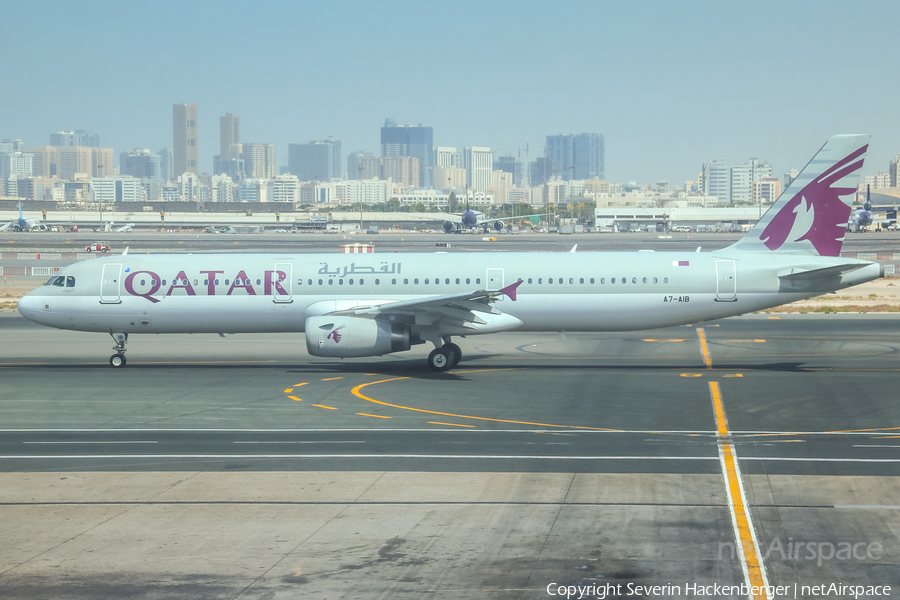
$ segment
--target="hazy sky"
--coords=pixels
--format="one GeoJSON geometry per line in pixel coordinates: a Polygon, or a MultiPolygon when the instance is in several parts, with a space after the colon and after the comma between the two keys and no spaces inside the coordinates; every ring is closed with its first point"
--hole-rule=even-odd
{"type": "Polygon", "coordinates": [[[9,2],[3,8],[3,92],[0,96],[0,138],[22,138],[28,146],[48,145],[50,132],[80,128],[100,135],[101,145],[119,152],[135,147],[172,147],[172,104],[199,102],[201,170],[210,171],[219,147],[218,117],[230,111],[241,116],[241,141],[275,143],[278,165],[286,164],[287,144],[332,136],[341,140],[344,155],[357,149],[380,153],[380,129],[386,117],[433,126],[435,146],[488,145],[498,154],[517,153],[530,139],[531,161],[541,153],[546,134],[595,132],[606,135],[606,178],[617,182],[669,180],[674,185],[695,178],[704,160],[719,158],[740,162],[752,156],[770,161],[777,174],[802,166],[831,134],[867,132],[873,134],[865,175],[887,170],[889,160],[900,152],[900,82],[896,76],[900,1],[643,2],[634,0],[551,3],[522,1],[380,2],[122,2],[9,2]]]}

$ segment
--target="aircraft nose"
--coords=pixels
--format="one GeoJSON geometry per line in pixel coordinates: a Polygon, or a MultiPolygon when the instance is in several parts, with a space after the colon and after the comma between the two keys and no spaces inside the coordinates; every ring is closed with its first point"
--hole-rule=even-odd
{"type": "Polygon", "coordinates": [[[21,315],[26,318],[33,321],[35,320],[35,314],[38,309],[38,300],[33,296],[27,294],[18,301],[18,310],[21,315]]]}

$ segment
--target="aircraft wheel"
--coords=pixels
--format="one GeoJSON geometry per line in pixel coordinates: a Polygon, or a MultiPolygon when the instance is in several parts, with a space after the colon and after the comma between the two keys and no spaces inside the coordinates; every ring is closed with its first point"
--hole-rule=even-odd
{"type": "Polygon", "coordinates": [[[126,359],[124,355],[120,354],[116,354],[110,357],[109,363],[112,367],[119,368],[126,366],[126,359]]]}
{"type": "Polygon", "coordinates": [[[460,347],[457,345],[452,343],[448,343],[443,346],[444,349],[452,350],[454,356],[452,362],[451,366],[454,367],[458,365],[462,357],[462,353],[460,347]]]}
{"type": "Polygon", "coordinates": [[[435,371],[444,371],[449,369],[452,365],[454,357],[452,351],[448,350],[445,348],[439,348],[432,351],[429,355],[428,360],[428,364],[431,369],[435,371]]]}

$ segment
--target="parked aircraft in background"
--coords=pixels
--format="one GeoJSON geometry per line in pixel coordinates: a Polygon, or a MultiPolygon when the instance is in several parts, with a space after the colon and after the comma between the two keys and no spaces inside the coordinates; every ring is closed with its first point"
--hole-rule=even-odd
{"type": "MultiPolygon", "coordinates": [[[[491,226],[498,232],[505,228],[505,221],[510,221],[538,216],[546,216],[548,213],[537,215],[526,215],[511,217],[490,218],[486,219],[481,218],[483,213],[470,209],[468,197],[468,192],[466,195],[466,210],[460,214],[450,214],[445,217],[434,217],[445,221],[441,226],[446,233],[460,233],[465,230],[469,230],[480,226],[486,234],[491,226]]],[[[455,194],[451,193],[454,198],[455,194]]]]}
{"type": "Polygon", "coordinates": [[[33,218],[27,219],[23,217],[21,200],[18,204],[19,212],[19,219],[12,221],[0,226],[0,231],[5,231],[9,230],[16,231],[27,231],[32,230],[33,227],[40,224],[40,218],[33,218]]]}
{"type": "Polygon", "coordinates": [[[883,276],[880,264],[839,256],[868,142],[868,135],[842,135],[831,138],[761,219],[735,245],[711,252],[424,253],[416,254],[211,254],[121,255],[73,264],[19,301],[19,313],[35,322],[55,328],[109,333],[115,341],[111,366],[125,366],[125,349],[129,334],[293,332],[304,335],[309,354],[322,357],[368,357],[403,351],[427,342],[435,346],[426,363],[435,371],[456,366],[463,354],[452,338],[506,331],[627,331],[681,325],[747,313],[842,289],[883,276]]]}
{"type": "Polygon", "coordinates": [[[130,232],[132,231],[135,224],[136,223],[129,223],[125,225],[114,230],[117,232],[130,232]]]}
{"type": "Polygon", "coordinates": [[[866,200],[861,208],[852,211],[847,225],[847,232],[859,232],[864,228],[875,224],[889,222],[887,223],[897,222],[897,206],[889,207],[885,206],[881,207],[873,207],[870,200],[870,190],[867,184],[866,200]],[[876,212],[885,214],[884,218],[878,218],[876,212]]]}

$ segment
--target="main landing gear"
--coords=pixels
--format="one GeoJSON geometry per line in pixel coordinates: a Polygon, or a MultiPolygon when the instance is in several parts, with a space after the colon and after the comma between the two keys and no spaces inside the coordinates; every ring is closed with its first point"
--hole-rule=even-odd
{"type": "Polygon", "coordinates": [[[460,361],[462,357],[461,350],[459,346],[450,342],[450,336],[443,337],[443,345],[434,349],[429,355],[428,360],[428,366],[435,371],[444,371],[456,366],[460,361]]]}
{"type": "Polygon", "coordinates": [[[125,352],[126,350],[125,345],[128,338],[128,333],[116,333],[110,332],[111,337],[113,338],[116,344],[113,348],[117,353],[110,357],[109,362],[110,366],[117,368],[125,367],[126,363],[125,352]]]}

